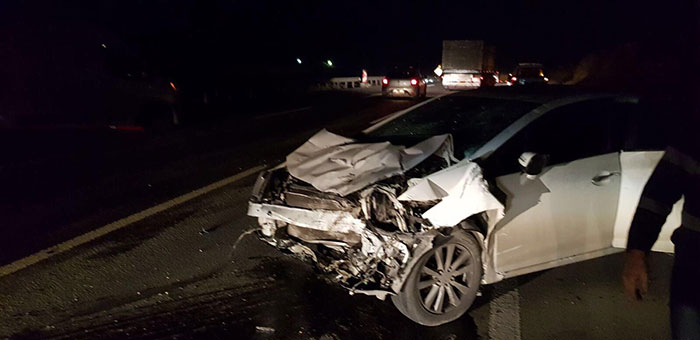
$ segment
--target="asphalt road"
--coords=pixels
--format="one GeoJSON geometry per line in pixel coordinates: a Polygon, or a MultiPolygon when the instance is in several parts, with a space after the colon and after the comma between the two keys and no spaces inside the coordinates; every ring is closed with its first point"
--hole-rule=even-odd
{"type": "Polygon", "coordinates": [[[107,128],[67,128],[0,131],[0,187],[4,189],[0,199],[0,211],[6,236],[0,239],[0,266],[83,233],[171,198],[203,186],[252,166],[279,163],[287,153],[323,127],[345,134],[356,134],[371,121],[416,103],[409,100],[385,100],[365,91],[320,94],[300,108],[294,107],[281,111],[246,115],[239,112],[200,124],[167,131],[146,132],[115,130],[107,128]]]}
{"type": "MultiPolygon", "coordinates": [[[[669,339],[667,300],[671,257],[659,254],[653,255],[651,291],[644,302],[629,302],[621,295],[619,280],[622,256],[616,255],[515,278],[485,288],[468,314],[448,325],[432,328],[419,326],[404,318],[390,303],[366,296],[349,296],[346,291],[325,282],[308,266],[282,254],[251,236],[240,236],[255,226],[255,221],[244,214],[254,176],[247,176],[145,217],[122,228],[0,278],[0,338],[121,338],[302,339],[669,339]]],[[[61,131],[42,136],[48,144],[36,143],[34,156],[19,154],[1,168],[3,186],[17,198],[3,195],[3,260],[3,265],[159,204],[259,165],[274,165],[322,126],[350,135],[380,117],[415,103],[359,95],[334,98],[337,104],[288,113],[274,113],[244,122],[230,120],[156,135],[116,134],[112,131],[92,132],[58,142],[61,131]],[[45,145],[54,151],[45,153],[45,145]]]]}

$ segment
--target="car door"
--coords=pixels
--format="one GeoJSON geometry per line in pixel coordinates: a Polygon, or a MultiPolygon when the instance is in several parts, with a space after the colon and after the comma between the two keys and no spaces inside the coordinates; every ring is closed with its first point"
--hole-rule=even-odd
{"type": "Polygon", "coordinates": [[[508,277],[555,266],[567,262],[598,256],[611,252],[620,188],[620,152],[623,142],[622,129],[624,121],[616,114],[611,100],[591,100],[556,108],[544,114],[517,133],[489,157],[485,163],[487,175],[494,178],[495,185],[506,201],[505,215],[494,230],[494,264],[497,271],[508,277]],[[539,175],[531,179],[522,172],[517,158],[524,152],[532,152],[550,157],[547,165],[539,175]]]}
{"type": "MultiPolygon", "coordinates": [[[[663,133],[674,133],[674,130],[659,128],[665,126],[665,117],[661,116],[662,110],[657,111],[645,105],[628,105],[624,107],[627,117],[627,132],[624,146],[620,156],[621,170],[621,183],[620,196],[614,234],[613,247],[620,249],[626,248],[629,229],[641,197],[644,187],[664,154],[665,146],[664,142],[668,137],[663,133]]],[[[672,233],[681,223],[681,215],[684,201],[682,197],[674,206],[666,220],[652,250],[671,253],[675,250],[670,238],[672,233]]]]}

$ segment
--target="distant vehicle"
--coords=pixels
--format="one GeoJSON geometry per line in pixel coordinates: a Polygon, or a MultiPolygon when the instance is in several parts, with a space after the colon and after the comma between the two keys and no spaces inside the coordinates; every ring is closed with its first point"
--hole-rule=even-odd
{"type": "Polygon", "coordinates": [[[480,75],[481,85],[483,87],[488,87],[495,86],[496,83],[499,83],[499,79],[498,74],[494,73],[483,73],[480,75]]]}
{"type": "Polygon", "coordinates": [[[443,42],[442,67],[443,71],[442,78],[442,86],[449,90],[459,90],[479,88],[482,84],[481,73],[486,72],[492,72],[494,65],[494,52],[493,48],[484,46],[484,41],[468,40],[447,40],[443,42]]]}
{"type": "Polygon", "coordinates": [[[426,78],[424,80],[426,84],[434,84],[438,82],[438,78],[434,76],[426,76],[426,78]]]}
{"type": "Polygon", "coordinates": [[[500,73],[502,74],[498,74],[498,84],[506,86],[511,85],[510,80],[511,82],[512,73],[500,73]]]}
{"type": "Polygon", "coordinates": [[[427,87],[425,78],[422,73],[416,69],[410,68],[405,70],[395,70],[388,73],[382,80],[382,95],[386,97],[411,97],[416,98],[421,97],[425,97],[427,93],[427,87]]]}
{"type": "MultiPolygon", "coordinates": [[[[421,325],[436,326],[460,318],[474,302],[480,285],[610,254],[623,250],[640,195],[663,152],[654,123],[657,119],[636,97],[588,93],[552,86],[544,93],[525,88],[515,92],[505,88],[484,89],[451,95],[376,123],[355,140],[323,130],[286,158],[287,163],[262,173],[254,186],[248,214],[259,219],[261,241],[312,263],[350,292],[376,296],[384,300],[388,295],[399,311],[421,325]]],[[[667,219],[654,251],[674,252],[669,235],[680,223],[680,209],[667,219]]]]}
{"type": "Polygon", "coordinates": [[[542,64],[536,63],[519,63],[510,80],[511,85],[541,85],[546,84],[549,80],[544,74],[544,72],[542,64]]]}

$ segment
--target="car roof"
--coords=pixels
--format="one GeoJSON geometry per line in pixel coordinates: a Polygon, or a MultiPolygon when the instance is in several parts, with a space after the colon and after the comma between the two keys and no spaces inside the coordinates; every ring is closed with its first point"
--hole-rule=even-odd
{"type": "MultiPolygon", "coordinates": [[[[542,86],[519,86],[515,87],[505,86],[489,87],[466,91],[455,92],[447,95],[434,97],[409,108],[384,117],[376,121],[362,132],[366,134],[395,119],[435,100],[439,100],[443,97],[461,97],[484,98],[528,102],[538,104],[536,108],[525,115],[532,115],[534,111],[544,112],[560,106],[583,101],[604,98],[619,98],[625,100],[639,100],[636,96],[623,93],[616,93],[596,91],[569,85],[546,85],[542,86]]],[[[499,138],[504,138],[504,136],[497,136],[492,140],[483,146],[473,154],[473,159],[480,157],[500,146],[499,138]]]]}
{"type": "Polygon", "coordinates": [[[637,97],[619,93],[601,92],[597,92],[583,89],[573,86],[560,86],[547,85],[536,87],[501,87],[482,89],[461,93],[458,95],[507,100],[516,100],[542,104],[528,113],[527,113],[489,141],[469,156],[470,160],[488,156],[492,152],[498,148],[513,135],[543,114],[551,110],[561,106],[583,101],[607,98],[620,98],[618,99],[637,101],[637,97]]]}

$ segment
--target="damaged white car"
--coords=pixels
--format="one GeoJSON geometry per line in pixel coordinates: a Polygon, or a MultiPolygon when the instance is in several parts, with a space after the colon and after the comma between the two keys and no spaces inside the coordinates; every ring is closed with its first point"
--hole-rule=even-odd
{"type": "MultiPolygon", "coordinates": [[[[367,129],[358,139],[350,139],[322,130],[289,155],[285,163],[261,174],[256,183],[247,214],[259,218],[261,240],[311,262],[352,293],[364,293],[384,299],[388,295],[402,314],[422,325],[439,325],[459,318],[472,305],[481,284],[494,283],[502,279],[613,253],[626,245],[626,235],[643,188],[662,154],[656,141],[644,138],[648,119],[633,97],[563,93],[555,95],[476,91],[437,98],[391,116],[367,129]]],[[[671,252],[670,231],[680,223],[677,206],[654,249],[671,252]]]]}

